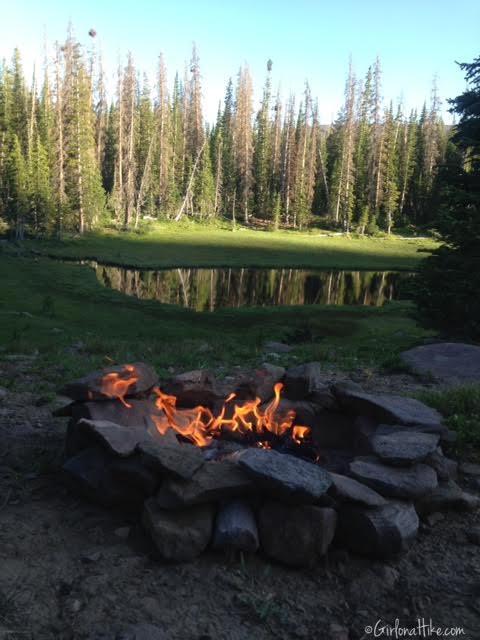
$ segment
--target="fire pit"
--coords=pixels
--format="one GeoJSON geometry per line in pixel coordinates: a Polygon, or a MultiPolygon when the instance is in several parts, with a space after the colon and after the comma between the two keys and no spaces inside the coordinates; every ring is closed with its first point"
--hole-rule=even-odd
{"type": "Polygon", "coordinates": [[[270,558],[294,566],[311,566],[334,544],[365,554],[384,558],[400,552],[416,537],[420,517],[445,508],[474,509],[479,500],[465,493],[454,483],[457,464],[443,455],[441,446],[453,440],[453,435],[443,424],[439,413],[416,400],[398,396],[367,393],[352,382],[329,385],[322,384],[319,363],[310,363],[287,370],[268,364],[227,386],[205,371],[188,372],[160,383],[154,370],[144,363],[133,363],[98,371],[65,386],[60,392],[73,400],[59,413],[70,417],[67,431],[65,473],[73,489],[107,507],[117,506],[139,513],[162,558],[171,561],[189,561],[209,547],[229,551],[262,552],[270,558]]]}

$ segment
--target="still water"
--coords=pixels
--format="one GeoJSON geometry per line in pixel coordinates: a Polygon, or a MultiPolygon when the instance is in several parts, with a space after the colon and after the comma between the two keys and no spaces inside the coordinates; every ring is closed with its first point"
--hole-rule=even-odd
{"type": "Polygon", "coordinates": [[[153,299],[166,304],[174,304],[200,311],[211,311],[220,308],[285,305],[307,305],[316,304],[381,306],[387,301],[398,299],[402,283],[413,275],[396,272],[336,271],[301,270],[297,269],[217,268],[206,269],[182,268],[163,270],[141,270],[110,266],[89,262],[102,285],[141,299],[153,299]]]}

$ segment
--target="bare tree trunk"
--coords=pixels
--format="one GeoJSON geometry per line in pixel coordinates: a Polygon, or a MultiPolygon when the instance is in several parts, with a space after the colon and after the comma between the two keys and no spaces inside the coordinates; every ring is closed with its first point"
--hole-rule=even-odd
{"type": "Polygon", "coordinates": [[[191,197],[191,192],[193,185],[195,174],[202,154],[206,144],[206,139],[205,139],[199,151],[190,175],[189,181],[183,202],[177,214],[174,219],[177,223],[179,221],[183,214],[188,202],[191,197]]]}

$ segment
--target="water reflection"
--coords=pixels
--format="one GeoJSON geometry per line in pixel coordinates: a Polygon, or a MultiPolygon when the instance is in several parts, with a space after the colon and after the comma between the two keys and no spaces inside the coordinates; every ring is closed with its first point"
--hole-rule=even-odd
{"type": "Polygon", "coordinates": [[[230,308],[277,305],[304,305],[319,304],[342,305],[366,305],[381,306],[387,301],[399,298],[400,281],[413,276],[396,272],[328,271],[289,269],[258,269],[252,268],[230,269],[221,268],[207,269],[182,268],[166,270],[137,270],[90,263],[96,273],[98,280],[105,286],[142,299],[154,299],[162,303],[179,305],[201,311],[230,308]]]}

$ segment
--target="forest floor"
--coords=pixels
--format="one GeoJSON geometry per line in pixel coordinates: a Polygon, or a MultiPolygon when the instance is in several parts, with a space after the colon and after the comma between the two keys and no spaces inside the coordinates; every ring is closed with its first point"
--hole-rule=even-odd
{"type": "MultiPolygon", "coordinates": [[[[323,562],[310,570],[292,570],[267,561],[261,555],[227,560],[222,554],[210,552],[185,565],[161,564],[135,519],[88,503],[66,490],[60,470],[67,419],[50,417],[56,385],[50,381],[65,373],[61,362],[42,370],[38,365],[39,356],[12,354],[0,357],[0,379],[16,382],[1,395],[0,417],[0,638],[15,640],[108,640],[134,638],[121,632],[133,624],[152,624],[164,640],[365,640],[372,637],[390,638],[394,635],[367,633],[365,628],[396,623],[412,630],[421,620],[441,628],[461,627],[465,640],[477,640],[480,627],[480,555],[477,547],[468,540],[467,531],[480,523],[480,514],[450,513],[434,524],[422,524],[415,544],[401,556],[386,563],[364,558],[333,548],[323,562]]],[[[367,389],[413,393],[436,388],[432,380],[420,380],[405,373],[385,375],[376,371],[358,371],[353,377],[367,389]]],[[[326,380],[341,379],[345,372],[325,372],[326,380]]],[[[459,480],[470,492],[480,494],[478,479],[475,486],[459,480]]],[[[79,370],[84,368],[83,355],[77,355],[79,370]]]]}

